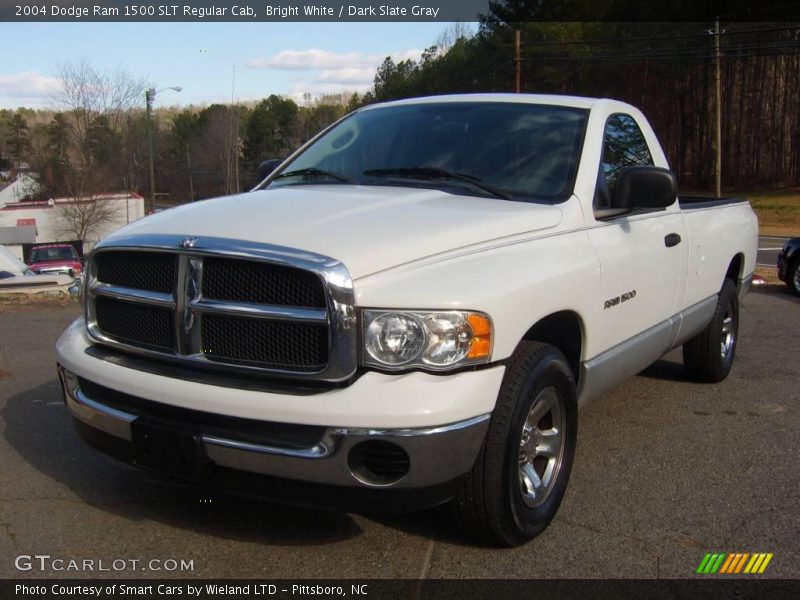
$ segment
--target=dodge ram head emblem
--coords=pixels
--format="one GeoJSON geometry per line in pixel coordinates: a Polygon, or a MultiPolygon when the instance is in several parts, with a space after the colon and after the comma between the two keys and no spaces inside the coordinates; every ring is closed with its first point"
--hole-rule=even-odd
{"type": "Polygon", "coordinates": [[[185,249],[194,248],[199,240],[197,237],[186,237],[180,242],[180,247],[185,249]]]}

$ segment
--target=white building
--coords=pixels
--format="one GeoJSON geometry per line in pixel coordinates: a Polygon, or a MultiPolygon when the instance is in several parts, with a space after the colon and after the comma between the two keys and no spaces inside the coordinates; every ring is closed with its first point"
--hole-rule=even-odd
{"type": "MultiPolygon", "coordinates": [[[[70,222],[74,220],[75,207],[88,202],[103,202],[110,208],[106,217],[88,230],[84,244],[84,252],[91,250],[95,244],[115,230],[144,216],[144,198],[136,193],[97,194],[88,200],[77,200],[73,198],[59,198],[42,201],[9,202],[4,205],[0,204],[0,228],[26,228],[35,227],[35,243],[46,243],[77,240],[76,234],[70,232],[70,222]]],[[[21,257],[19,249],[15,246],[12,250],[21,257]]],[[[10,238],[10,232],[6,231],[6,235],[10,238]]]]}
{"type": "Polygon", "coordinates": [[[8,204],[18,202],[39,191],[39,186],[37,181],[31,176],[26,174],[21,174],[17,179],[0,190],[0,210],[8,204]]]}

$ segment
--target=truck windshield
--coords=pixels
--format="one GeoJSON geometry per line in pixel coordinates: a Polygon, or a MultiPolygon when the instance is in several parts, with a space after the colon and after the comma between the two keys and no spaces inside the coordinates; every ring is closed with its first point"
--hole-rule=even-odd
{"type": "Polygon", "coordinates": [[[527,201],[562,201],[571,195],[583,140],[584,127],[588,110],[551,105],[503,102],[461,102],[425,103],[380,107],[360,111],[343,120],[272,177],[264,187],[317,184],[389,185],[434,188],[461,194],[527,201]]]}
{"type": "Polygon", "coordinates": [[[77,259],[77,252],[73,247],[69,246],[63,247],[41,248],[32,249],[30,257],[30,262],[36,262],[58,260],[72,260],[77,259]]]}

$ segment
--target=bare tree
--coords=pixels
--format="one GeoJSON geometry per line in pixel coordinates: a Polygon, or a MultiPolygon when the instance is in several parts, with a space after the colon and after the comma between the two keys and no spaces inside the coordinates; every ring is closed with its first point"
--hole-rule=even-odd
{"type": "Polygon", "coordinates": [[[454,46],[457,41],[462,38],[469,38],[473,36],[474,32],[466,22],[453,22],[444,30],[440,33],[435,43],[437,57],[443,55],[454,46]]]}
{"type": "MultiPolygon", "coordinates": [[[[144,104],[144,91],[147,85],[144,79],[135,77],[121,69],[102,71],[95,68],[85,58],[74,61],[59,64],[57,69],[58,89],[52,97],[53,103],[64,113],[69,132],[70,147],[66,157],[68,170],[73,172],[73,184],[77,184],[72,193],[77,200],[118,187],[123,174],[131,170],[119,163],[115,169],[98,169],[96,158],[99,126],[106,132],[105,137],[121,135],[126,125],[126,119],[137,106],[144,104]],[[98,177],[98,173],[107,173],[105,178],[98,177]],[[89,171],[96,171],[90,176],[85,175],[89,171]]],[[[123,149],[113,152],[115,162],[129,162],[123,149]]]]}
{"type": "Polygon", "coordinates": [[[115,204],[110,201],[96,197],[76,199],[59,206],[59,233],[64,237],[84,242],[102,225],[114,219],[117,211],[115,204]]]}
{"type": "Polygon", "coordinates": [[[144,79],[135,77],[120,68],[103,72],[96,69],[84,58],[72,62],[60,63],[57,68],[58,89],[51,98],[61,110],[68,113],[81,140],[85,138],[92,120],[99,115],[105,115],[112,128],[118,131],[126,112],[143,103],[144,93],[147,84],[144,79]]]}
{"type": "Polygon", "coordinates": [[[75,239],[85,242],[101,226],[113,220],[117,216],[118,204],[102,197],[101,193],[103,182],[108,180],[110,175],[100,167],[69,170],[66,180],[66,186],[69,196],[67,201],[63,200],[57,204],[58,216],[57,227],[60,235],[69,239],[75,239]]]}
{"type": "Polygon", "coordinates": [[[204,142],[202,150],[201,158],[214,169],[219,171],[224,179],[221,192],[227,195],[236,193],[240,190],[237,174],[238,157],[242,150],[242,142],[240,134],[241,122],[241,109],[215,104],[204,110],[202,114],[203,124],[201,135],[204,142]]]}

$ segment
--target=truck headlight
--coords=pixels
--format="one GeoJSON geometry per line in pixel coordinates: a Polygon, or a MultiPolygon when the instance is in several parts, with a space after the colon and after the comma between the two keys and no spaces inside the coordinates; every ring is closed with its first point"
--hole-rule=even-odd
{"type": "Polygon", "coordinates": [[[419,368],[438,371],[460,367],[466,364],[486,362],[490,359],[492,339],[492,327],[489,317],[481,313],[462,311],[408,311],[364,310],[363,315],[365,352],[364,357],[365,364],[389,370],[419,368]]]}

